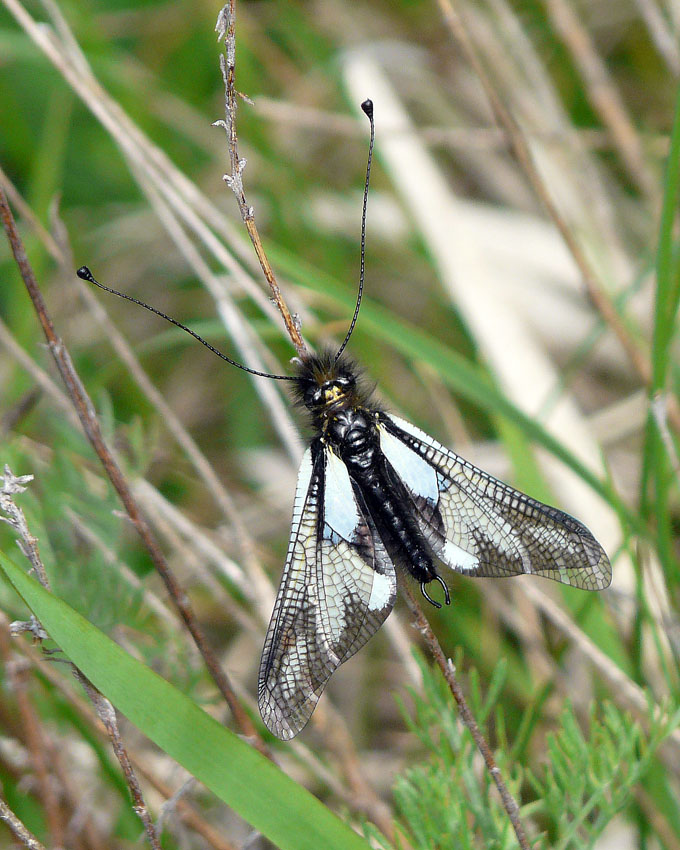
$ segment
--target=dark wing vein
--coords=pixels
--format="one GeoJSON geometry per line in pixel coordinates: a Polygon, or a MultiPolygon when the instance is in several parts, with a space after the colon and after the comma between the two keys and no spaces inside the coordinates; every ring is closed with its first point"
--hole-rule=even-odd
{"type": "Polygon", "coordinates": [[[420,529],[436,556],[453,569],[470,576],[495,577],[534,574],[587,590],[601,590],[611,583],[611,565],[603,549],[584,525],[570,515],[535,500],[499,481],[471,464],[404,420],[388,416],[381,425],[409,451],[426,461],[436,474],[436,503],[433,499],[434,478],[429,486],[427,476],[421,469],[418,477],[413,475],[413,466],[392,450],[397,465],[391,464],[406,488],[420,529]]]}
{"type": "Polygon", "coordinates": [[[355,493],[343,463],[316,440],[302,462],[296,494],[292,530],[286,562],[261,660],[258,692],[260,711],[266,726],[281,739],[293,738],[307,723],[331,674],[375,633],[392,609],[396,595],[396,579],[394,568],[359,495],[355,493]]]}

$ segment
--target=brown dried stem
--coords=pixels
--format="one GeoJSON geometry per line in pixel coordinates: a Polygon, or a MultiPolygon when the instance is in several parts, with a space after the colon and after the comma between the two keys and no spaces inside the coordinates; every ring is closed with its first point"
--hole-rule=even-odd
{"type": "Polygon", "coordinates": [[[185,797],[173,791],[171,787],[156,774],[149,770],[144,760],[135,761],[137,770],[153,787],[169,801],[173,800],[173,805],[182,821],[192,828],[195,832],[202,836],[209,846],[215,850],[236,850],[236,846],[223,835],[220,830],[206,821],[191,803],[185,797]]]}
{"type": "Polygon", "coordinates": [[[30,850],[46,850],[44,846],[25,826],[4,801],[0,797],[0,820],[4,822],[19,841],[30,850]]]}
{"type": "Polygon", "coordinates": [[[154,850],[161,850],[160,840],[152,820],[141,789],[127,752],[123,744],[118,725],[115,710],[110,701],[100,693],[84,675],[76,667],[72,666],[74,675],[86,692],[111,742],[114,753],[120,765],[132,797],[133,809],[143,823],[146,834],[150,844],[154,850]]]}
{"type": "MultiPolygon", "coordinates": [[[[280,311],[292,342],[300,356],[306,356],[307,348],[300,334],[299,325],[291,315],[283,297],[263,248],[254,219],[253,208],[248,204],[244,191],[242,177],[246,162],[239,157],[236,121],[235,57],[236,51],[235,26],[235,0],[230,0],[229,4],[223,7],[218,17],[216,27],[219,40],[224,40],[226,53],[219,58],[225,89],[225,120],[214,123],[224,127],[227,136],[231,167],[231,173],[223,178],[235,194],[241,215],[272,293],[272,298],[280,311]]],[[[354,746],[342,723],[334,727],[335,735],[328,733],[328,744],[339,756],[345,774],[356,795],[355,804],[360,805],[386,834],[391,834],[392,828],[391,820],[385,806],[381,803],[359,769],[354,746]],[[338,747],[338,739],[344,739],[338,747]]]]}
{"type": "Polygon", "coordinates": [[[14,657],[11,648],[9,628],[0,628],[0,657],[15,698],[21,722],[21,733],[27,748],[37,783],[38,792],[44,811],[50,842],[55,847],[63,847],[65,826],[54,779],[49,770],[46,755],[46,736],[38,714],[34,707],[28,691],[28,676],[25,662],[14,657]]]}
{"type": "Polygon", "coordinates": [[[64,344],[57,335],[23,246],[4,192],[0,187],[0,214],[16,261],[63,381],[84,430],[143,542],[158,573],[201,654],[212,678],[227,702],[242,734],[254,743],[261,752],[268,755],[268,751],[249,716],[241,704],[200,629],[188,596],[173,574],[155,537],[144,519],[130,488],[111,451],[104,441],[94,408],[77,374],[64,344]]]}
{"type": "Polygon", "coordinates": [[[416,627],[423,636],[429,650],[443,674],[458,706],[462,721],[469,730],[501,797],[501,801],[515,832],[521,850],[531,850],[519,813],[519,806],[507,787],[488,743],[482,733],[467,702],[462,688],[455,675],[455,668],[451,660],[446,658],[420,606],[407,585],[403,584],[401,590],[414,619],[416,627]]]}
{"type": "MultiPolygon", "coordinates": [[[[10,671],[10,677],[13,682],[28,749],[31,753],[54,846],[61,847],[64,829],[59,811],[59,804],[53,788],[46,761],[46,747],[37,717],[26,693],[25,675],[16,671],[12,676],[12,666],[9,662],[9,645],[5,630],[0,628],[0,655],[10,671]]],[[[75,665],[70,664],[73,675],[81,683],[106,729],[132,796],[134,810],[141,820],[153,850],[161,850],[159,841],[140,788],[119,734],[113,707],[88,680],[75,665]]],[[[40,584],[50,591],[51,587],[38,551],[37,540],[30,532],[22,510],[14,502],[14,495],[21,493],[32,476],[15,476],[6,465],[2,489],[0,493],[0,508],[5,515],[4,519],[17,533],[20,548],[31,564],[40,584]]],[[[16,634],[23,629],[25,624],[13,624],[8,633],[16,634]]]]}
{"type": "Polygon", "coordinates": [[[223,126],[227,135],[230,156],[231,174],[224,177],[225,182],[232,190],[237,200],[240,212],[271,292],[272,299],[280,311],[287,331],[296,350],[300,356],[305,356],[308,350],[301,336],[298,324],[291,314],[283,297],[270,264],[267,258],[255,223],[253,208],[248,204],[243,187],[242,176],[247,160],[239,158],[236,125],[235,57],[236,51],[235,28],[235,0],[230,0],[229,4],[223,7],[218,17],[216,27],[218,39],[225,41],[225,55],[220,56],[220,63],[225,89],[225,120],[214,123],[219,126],[223,126]]]}
{"type": "MultiPolygon", "coordinates": [[[[29,663],[39,671],[43,678],[50,682],[62,695],[75,711],[82,722],[92,733],[101,734],[105,731],[102,726],[100,717],[95,718],[87,703],[68,685],[65,679],[54,671],[54,665],[46,663],[43,657],[36,652],[34,647],[25,643],[20,650],[29,663]]],[[[176,806],[181,819],[202,836],[214,850],[234,850],[234,846],[219,834],[217,830],[205,821],[193,805],[183,797],[177,800],[176,806]]],[[[129,759],[137,773],[167,799],[171,798],[175,793],[170,786],[153,771],[149,769],[148,760],[144,755],[135,755],[134,750],[129,750],[129,759]]],[[[0,613],[0,627],[2,624],[2,617],[0,613]]]]}

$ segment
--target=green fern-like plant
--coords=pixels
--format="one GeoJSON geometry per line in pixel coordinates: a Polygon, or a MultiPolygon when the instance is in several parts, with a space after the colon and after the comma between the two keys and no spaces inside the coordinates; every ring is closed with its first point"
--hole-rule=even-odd
{"type": "MultiPolygon", "coordinates": [[[[482,728],[493,718],[496,737],[495,758],[514,797],[525,802],[520,812],[537,848],[556,850],[585,850],[593,846],[613,819],[631,805],[636,790],[653,769],[659,746],[680,723],[680,709],[660,708],[650,700],[647,718],[641,724],[611,702],[593,703],[584,729],[573,706],[568,704],[559,717],[556,730],[547,736],[544,769],[526,772],[513,758],[504,736],[503,708],[497,701],[506,679],[506,664],[500,660],[493,673],[486,694],[482,695],[474,670],[468,683],[470,705],[482,728]]],[[[393,790],[398,818],[395,841],[397,847],[408,845],[419,850],[446,848],[501,850],[517,847],[515,835],[470,735],[462,725],[443,676],[416,656],[423,678],[423,694],[412,692],[413,710],[402,709],[407,725],[426,750],[426,758],[398,776],[393,790]]],[[[390,846],[374,832],[368,832],[382,848],[390,846]]]]}
{"type": "Polygon", "coordinates": [[[680,710],[661,710],[650,701],[645,727],[609,701],[591,707],[587,732],[579,725],[572,707],[568,705],[561,714],[558,730],[547,737],[547,764],[541,775],[528,772],[527,776],[540,802],[540,814],[549,822],[552,839],[549,847],[559,850],[582,850],[593,847],[609,823],[631,803],[636,788],[642,784],[652,769],[659,746],[680,723],[680,710]]]}

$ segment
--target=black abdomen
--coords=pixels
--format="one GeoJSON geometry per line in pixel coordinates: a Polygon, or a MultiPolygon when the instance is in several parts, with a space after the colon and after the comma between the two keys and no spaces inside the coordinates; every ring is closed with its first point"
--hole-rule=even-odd
{"type": "Polygon", "coordinates": [[[328,436],[348,469],[351,477],[358,486],[373,520],[386,546],[394,558],[410,571],[418,582],[428,582],[434,579],[436,574],[428,548],[410,513],[405,494],[401,494],[388,478],[385,459],[380,449],[378,432],[374,419],[369,412],[361,409],[348,409],[341,412],[330,425],[328,436]]]}
{"type": "Polygon", "coordinates": [[[384,471],[384,459],[379,452],[377,465],[367,476],[357,481],[376,525],[388,549],[402,566],[408,569],[418,582],[427,582],[432,581],[436,574],[428,548],[410,513],[408,507],[389,481],[384,471]]]}

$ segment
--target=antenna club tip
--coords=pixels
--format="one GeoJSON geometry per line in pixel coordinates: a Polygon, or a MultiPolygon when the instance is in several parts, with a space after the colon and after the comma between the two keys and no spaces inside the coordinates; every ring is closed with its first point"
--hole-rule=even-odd
{"type": "Polygon", "coordinates": [[[371,121],[373,118],[373,101],[367,98],[361,105],[361,109],[367,116],[371,121]]]}
{"type": "Polygon", "coordinates": [[[90,270],[87,266],[83,265],[78,269],[76,273],[78,277],[82,279],[90,282],[94,279],[92,274],[90,270]]]}

